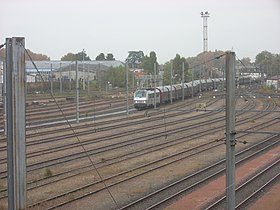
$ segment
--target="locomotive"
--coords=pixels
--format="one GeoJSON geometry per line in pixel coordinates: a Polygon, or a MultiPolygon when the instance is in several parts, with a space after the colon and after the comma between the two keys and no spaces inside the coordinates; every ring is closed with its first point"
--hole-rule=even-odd
{"type": "MultiPolygon", "coordinates": [[[[154,107],[155,103],[157,107],[161,104],[166,103],[171,101],[171,95],[172,95],[172,101],[178,100],[183,98],[183,93],[185,98],[192,97],[192,90],[194,95],[195,95],[201,91],[216,90],[220,86],[225,83],[225,78],[213,78],[211,79],[195,80],[192,82],[177,84],[172,85],[172,88],[170,85],[160,86],[155,88],[149,89],[140,89],[135,91],[134,96],[134,108],[139,110],[147,108],[154,107]],[[172,90],[172,94],[171,93],[172,90]]],[[[239,78],[239,85],[249,84],[253,79],[249,76],[244,76],[241,78],[239,78]]],[[[253,80],[256,81],[256,79],[253,80]]]]}

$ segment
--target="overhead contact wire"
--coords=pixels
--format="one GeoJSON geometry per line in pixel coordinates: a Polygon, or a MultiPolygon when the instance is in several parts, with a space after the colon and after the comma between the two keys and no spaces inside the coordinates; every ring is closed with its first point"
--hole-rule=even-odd
{"type": "MultiPolygon", "coordinates": [[[[117,202],[106,184],[100,173],[94,163],[90,156],[90,155],[86,149],[78,136],[75,131],[71,124],[68,120],[62,109],[59,105],[53,94],[51,92],[49,86],[47,86],[47,88],[49,91],[51,96],[58,108],[60,112],[61,112],[64,119],[73,133],[75,137],[78,141],[83,150],[90,162],[92,166],[97,173],[101,181],[105,187],[110,196],[117,208],[118,210],[119,208],[118,204],[117,202]]],[[[44,84],[44,79],[30,55],[29,53],[24,46],[22,46],[27,54],[29,58],[36,70],[40,77],[44,84]]]]}

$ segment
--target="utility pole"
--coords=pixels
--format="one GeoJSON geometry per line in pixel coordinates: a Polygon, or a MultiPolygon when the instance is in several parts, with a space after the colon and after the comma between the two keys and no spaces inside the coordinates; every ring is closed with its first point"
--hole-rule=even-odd
{"type": "Polygon", "coordinates": [[[61,70],[62,72],[61,67],[61,62],[60,65],[60,69],[59,67],[60,73],[60,92],[62,95],[62,74],[61,70]]]}
{"type": "MultiPolygon", "coordinates": [[[[203,73],[205,77],[205,70],[206,72],[205,63],[205,55],[208,50],[208,35],[207,28],[208,30],[207,22],[207,18],[211,17],[210,16],[210,12],[209,14],[207,10],[206,12],[202,12],[200,13],[202,18],[203,18],[203,57],[204,61],[203,68],[203,73]]],[[[201,84],[200,85],[200,93],[201,91],[201,84]]],[[[208,76],[210,75],[206,74],[208,78],[208,76]]],[[[201,78],[200,78],[200,82],[201,82],[201,78]]],[[[200,76],[201,77],[201,73],[200,76]]]]}
{"type": "Polygon", "coordinates": [[[88,97],[90,93],[90,86],[89,73],[89,65],[91,64],[88,64],[87,67],[87,87],[88,97]]]}
{"type": "Polygon", "coordinates": [[[50,73],[51,79],[50,77],[51,81],[51,93],[53,96],[53,77],[52,66],[52,62],[51,65],[51,75],[50,73]]]}
{"type": "Polygon", "coordinates": [[[194,91],[193,84],[194,86],[193,81],[193,76],[194,72],[193,71],[193,67],[192,70],[192,99],[194,95],[194,91]]]}
{"type": "Polygon", "coordinates": [[[156,93],[156,63],[154,63],[154,109],[156,109],[156,98],[157,100],[156,93]]]}
{"type": "MultiPolygon", "coordinates": [[[[1,72],[0,71],[0,76],[3,76],[3,79],[1,84],[0,82],[0,100],[3,101],[4,92],[2,91],[4,87],[3,88],[4,84],[4,77],[3,74],[4,70],[4,65],[5,61],[3,61],[3,72],[1,72]],[[2,73],[2,75],[1,74],[2,73]]],[[[1,61],[0,59],[0,63],[1,65],[1,61]]],[[[1,45],[0,48],[1,50],[1,45]]]]}
{"type": "Polygon", "coordinates": [[[184,90],[184,70],[185,70],[184,66],[184,62],[182,62],[182,100],[183,102],[185,97],[184,90]]]}
{"type": "Polygon", "coordinates": [[[170,99],[171,105],[173,101],[172,96],[172,89],[173,83],[172,85],[173,81],[173,71],[172,73],[173,69],[173,61],[171,61],[170,76],[170,99]]]}
{"type": "Polygon", "coordinates": [[[71,85],[72,87],[71,80],[71,75],[72,67],[72,63],[71,61],[69,68],[70,67],[68,76],[69,75],[68,77],[69,79],[69,92],[73,91],[72,90],[71,85]]]}
{"type": "Polygon", "coordinates": [[[7,91],[6,93],[7,88],[7,84],[6,79],[7,79],[5,75],[6,75],[7,70],[6,69],[6,63],[7,59],[4,63],[3,61],[3,87],[4,85],[3,90],[3,94],[4,98],[3,96],[4,110],[3,118],[4,122],[4,133],[6,137],[7,133],[7,114],[6,116],[7,110],[7,102],[6,104],[7,98],[7,91]]]}
{"type": "Polygon", "coordinates": [[[205,13],[203,12],[200,13],[202,18],[203,18],[203,52],[207,52],[208,50],[208,39],[207,26],[208,28],[207,23],[207,18],[211,17],[210,16],[210,12],[209,14],[207,10],[205,13]]]}
{"type": "Polygon", "coordinates": [[[25,39],[20,37],[15,37],[11,38],[6,38],[6,88],[7,94],[6,98],[7,118],[7,145],[8,189],[8,209],[13,210],[26,209],[26,141],[25,137],[26,133],[25,128],[25,88],[26,84],[25,71],[25,39]]]}
{"type": "Polygon", "coordinates": [[[84,62],[84,50],[83,48],[82,54],[82,58],[83,62],[82,66],[83,70],[83,90],[85,90],[85,75],[84,62]]]}
{"type": "Polygon", "coordinates": [[[236,132],[235,131],[235,52],[227,52],[226,55],[226,200],[227,210],[235,210],[235,143],[236,145],[235,136],[236,132]]]}
{"type": "Polygon", "coordinates": [[[127,117],[129,114],[128,99],[128,63],[126,63],[126,111],[127,117]]]}
{"type": "Polygon", "coordinates": [[[76,123],[79,123],[79,83],[78,68],[78,61],[76,61],[76,123]]]}
{"type": "Polygon", "coordinates": [[[135,74],[134,70],[135,71],[134,63],[132,63],[132,73],[133,71],[132,78],[132,89],[134,92],[134,87],[135,87],[134,83],[135,77],[134,79],[135,75],[134,72],[135,74]]]}

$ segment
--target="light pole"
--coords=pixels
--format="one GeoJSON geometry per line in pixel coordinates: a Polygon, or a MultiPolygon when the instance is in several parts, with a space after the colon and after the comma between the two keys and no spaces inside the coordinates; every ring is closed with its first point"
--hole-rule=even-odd
{"type": "Polygon", "coordinates": [[[83,72],[83,90],[85,90],[85,75],[84,62],[84,58],[85,60],[84,56],[84,52],[85,52],[83,48],[82,54],[83,66],[82,64],[83,72]]]}
{"type": "Polygon", "coordinates": [[[173,69],[173,61],[171,61],[170,74],[170,99],[171,105],[173,101],[172,100],[172,96],[173,98],[172,93],[172,89],[173,83],[172,85],[173,81],[173,71],[172,73],[173,69]]]}
{"type": "Polygon", "coordinates": [[[184,72],[185,68],[184,65],[184,61],[182,64],[182,100],[183,102],[185,97],[184,88],[184,72]]]}
{"type": "MultiPolygon", "coordinates": [[[[208,28],[207,23],[207,18],[210,17],[210,12],[209,14],[207,10],[206,12],[202,12],[200,13],[202,18],[203,18],[203,54],[204,52],[203,59],[204,59],[203,72],[205,75],[205,55],[208,50],[208,41],[207,26],[208,28]]],[[[200,77],[200,81],[201,83],[201,79],[200,77]]],[[[200,87],[200,91],[201,93],[201,89],[200,87]]]]}
{"type": "Polygon", "coordinates": [[[126,61],[126,113],[127,117],[129,114],[128,99],[128,64],[126,61]]]}
{"type": "Polygon", "coordinates": [[[209,14],[207,10],[206,12],[202,12],[200,13],[202,18],[203,18],[203,51],[204,53],[208,51],[208,41],[207,26],[208,28],[207,23],[207,18],[210,17],[210,12],[209,14]]]}

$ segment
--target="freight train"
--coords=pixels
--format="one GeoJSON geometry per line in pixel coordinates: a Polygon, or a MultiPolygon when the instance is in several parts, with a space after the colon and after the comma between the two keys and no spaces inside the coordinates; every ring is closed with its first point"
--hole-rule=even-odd
{"type": "MultiPolygon", "coordinates": [[[[171,102],[171,96],[170,92],[172,91],[172,102],[173,101],[183,98],[183,93],[185,98],[192,97],[192,90],[194,95],[195,95],[201,91],[213,90],[217,90],[217,88],[223,86],[221,85],[225,83],[225,79],[221,78],[213,78],[210,79],[195,80],[192,82],[177,84],[172,85],[172,90],[170,85],[155,87],[157,88],[145,89],[141,89],[137,90],[134,94],[134,107],[139,110],[151,107],[154,107],[155,102],[157,107],[161,104],[171,102]],[[182,92],[184,88],[184,93],[182,92]]],[[[242,85],[252,83],[250,82],[255,81],[258,79],[253,79],[249,76],[246,76],[239,78],[239,84],[242,85]]]]}

